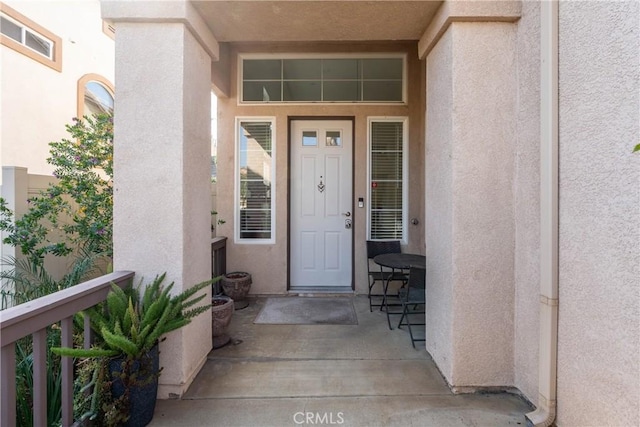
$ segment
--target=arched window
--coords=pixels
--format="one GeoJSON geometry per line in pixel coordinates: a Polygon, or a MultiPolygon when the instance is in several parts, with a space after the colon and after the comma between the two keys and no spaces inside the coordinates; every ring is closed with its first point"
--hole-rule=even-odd
{"type": "Polygon", "coordinates": [[[101,76],[96,74],[86,74],[78,82],[78,118],[88,115],[95,115],[105,113],[113,113],[114,103],[114,90],[113,86],[108,80],[101,76]]]}

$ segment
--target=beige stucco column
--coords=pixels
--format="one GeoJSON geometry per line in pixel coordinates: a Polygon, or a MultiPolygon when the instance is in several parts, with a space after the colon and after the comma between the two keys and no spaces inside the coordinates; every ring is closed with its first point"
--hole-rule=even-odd
{"type": "Polygon", "coordinates": [[[514,264],[515,236],[513,183],[517,103],[516,24],[520,11],[520,2],[449,2],[444,4],[420,43],[420,53],[427,63],[426,153],[425,157],[426,199],[425,232],[427,259],[427,348],[454,390],[466,392],[481,387],[500,387],[514,385],[514,264]]]}
{"type": "MultiPolygon", "coordinates": [[[[114,155],[114,268],[118,270],[134,270],[138,278],[149,281],[162,272],[167,272],[167,284],[175,282],[174,292],[178,292],[210,277],[210,120],[211,66],[217,46],[206,41],[213,41],[188,2],[117,2],[103,2],[103,16],[116,23],[116,60],[115,69],[116,91],[114,155]]],[[[182,396],[204,362],[211,347],[211,317],[203,314],[188,326],[171,334],[161,345],[161,364],[164,368],[160,380],[159,398],[182,396]]]]}

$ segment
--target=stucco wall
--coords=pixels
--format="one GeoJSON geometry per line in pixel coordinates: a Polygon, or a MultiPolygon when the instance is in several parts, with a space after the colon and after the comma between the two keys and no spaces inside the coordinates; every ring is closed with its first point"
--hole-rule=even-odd
{"type": "MultiPolygon", "coordinates": [[[[365,239],[366,241],[366,209],[357,207],[357,198],[362,197],[366,200],[367,116],[409,116],[409,205],[408,218],[422,219],[424,215],[423,167],[424,113],[421,101],[424,95],[424,70],[417,56],[415,43],[356,44],[342,44],[338,43],[321,45],[295,43],[291,44],[246,44],[232,45],[230,50],[231,80],[231,97],[218,99],[218,187],[217,204],[218,218],[227,221],[218,227],[217,234],[230,237],[227,243],[227,271],[240,270],[252,272],[253,281],[251,294],[282,294],[287,292],[287,268],[288,186],[287,179],[288,149],[287,120],[289,116],[344,116],[355,117],[354,154],[354,214],[353,218],[355,279],[356,291],[361,293],[367,290],[365,239]],[[329,53],[346,52],[399,52],[408,52],[408,104],[395,106],[355,105],[238,105],[237,92],[237,56],[239,52],[277,52],[286,53],[303,52],[308,53],[325,52],[329,53]],[[276,244],[237,244],[233,242],[234,228],[234,133],[235,119],[237,117],[276,116],[275,148],[276,152],[276,244]]],[[[424,253],[423,220],[417,225],[408,225],[409,241],[405,251],[424,253]]]]}
{"type": "Polygon", "coordinates": [[[426,133],[425,188],[426,232],[425,238],[427,261],[426,347],[445,377],[450,380],[452,373],[452,327],[451,322],[453,307],[453,278],[452,239],[453,230],[452,217],[452,188],[453,170],[452,159],[453,143],[452,139],[453,83],[450,70],[453,64],[452,39],[452,31],[447,31],[427,57],[426,114],[427,118],[426,133]]]}
{"type": "Polygon", "coordinates": [[[40,2],[20,1],[3,1],[9,6],[62,39],[62,72],[56,71],[5,46],[0,46],[0,60],[2,64],[0,79],[2,96],[0,100],[2,113],[0,131],[0,158],[2,165],[27,167],[32,174],[51,174],[53,168],[45,161],[49,154],[49,142],[68,137],[64,125],[77,115],[77,82],[84,75],[90,73],[100,74],[114,84],[114,41],[102,32],[102,21],[100,17],[100,4],[98,0],[78,0],[74,1],[40,2]]]}
{"type": "Polygon", "coordinates": [[[454,91],[453,156],[455,164],[453,190],[453,221],[454,225],[453,248],[453,272],[455,308],[453,322],[455,359],[452,380],[453,385],[504,385],[513,383],[513,310],[514,290],[513,279],[514,229],[513,204],[513,145],[515,137],[515,25],[506,23],[461,23],[453,25],[454,37],[454,91]]]}
{"type": "Polygon", "coordinates": [[[559,426],[605,425],[619,426],[640,425],[640,156],[630,152],[639,141],[640,79],[640,30],[640,3],[633,2],[560,2],[560,254],[558,384],[558,405],[557,422],[559,426]]]}
{"type": "Polygon", "coordinates": [[[537,403],[538,393],[539,290],[540,246],[540,75],[540,7],[538,2],[526,1],[522,3],[522,16],[517,25],[517,63],[518,93],[517,128],[514,163],[515,264],[514,349],[515,385],[533,404],[537,403]]]}
{"type": "MultiPolygon", "coordinates": [[[[115,116],[114,165],[116,172],[114,179],[114,270],[134,270],[138,276],[148,281],[158,274],[167,273],[166,284],[175,281],[173,292],[179,292],[210,277],[210,222],[211,196],[210,173],[210,58],[183,23],[126,23],[118,23],[116,72],[119,82],[117,93],[121,95],[116,106],[115,116]],[[163,45],[163,55],[159,55],[149,45],[163,45]],[[155,76],[153,84],[145,84],[150,76],[155,76]]],[[[186,327],[170,334],[166,342],[161,343],[161,364],[166,367],[160,379],[159,397],[164,398],[182,394],[204,362],[211,347],[211,319],[203,314],[186,327]]]]}
{"type": "Polygon", "coordinates": [[[435,324],[428,324],[428,349],[434,356],[448,381],[458,389],[480,386],[513,385],[514,260],[514,219],[513,192],[516,89],[516,25],[508,23],[453,23],[428,57],[427,84],[427,218],[426,244],[430,260],[427,272],[427,295],[434,302],[429,306],[441,319],[435,324]],[[442,172],[448,175],[443,178],[438,175],[442,172]],[[432,307],[443,303],[444,307],[432,307]]]}

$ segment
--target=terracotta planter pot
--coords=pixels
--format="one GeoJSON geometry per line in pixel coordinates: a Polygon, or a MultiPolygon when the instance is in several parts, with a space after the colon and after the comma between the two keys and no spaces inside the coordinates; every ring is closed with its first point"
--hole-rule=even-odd
{"type": "Polygon", "coordinates": [[[228,273],[222,276],[221,280],[221,284],[224,294],[230,297],[235,301],[244,301],[250,290],[252,282],[251,274],[244,272],[231,272],[233,273],[228,273]]]}
{"type": "Polygon", "coordinates": [[[212,323],[213,349],[221,347],[229,342],[230,338],[226,333],[226,329],[230,323],[232,315],[234,311],[234,300],[227,296],[214,296],[212,299],[212,323]]]}

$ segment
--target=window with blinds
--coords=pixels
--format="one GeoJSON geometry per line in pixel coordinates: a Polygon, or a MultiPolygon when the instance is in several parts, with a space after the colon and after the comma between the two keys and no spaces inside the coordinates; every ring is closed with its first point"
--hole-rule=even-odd
{"type": "Polygon", "coordinates": [[[265,241],[272,241],[274,234],[274,204],[272,184],[274,180],[274,158],[273,145],[274,123],[272,119],[264,120],[254,120],[238,119],[237,163],[238,178],[237,185],[238,217],[236,223],[236,235],[238,240],[265,241]]]}
{"type": "Polygon", "coordinates": [[[370,240],[400,240],[405,241],[406,221],[406,157],[405,153],[406,137],[406,119],[369,119],[369,192],[369,228],[368,232],[370,240]]]}

